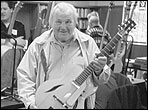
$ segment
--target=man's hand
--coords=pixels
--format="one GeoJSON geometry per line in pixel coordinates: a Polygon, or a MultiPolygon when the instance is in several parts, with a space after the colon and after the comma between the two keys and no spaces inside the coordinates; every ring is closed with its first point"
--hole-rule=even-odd
{"type": "Polygon", "coordinates": [[[16,38],[17,42],[18,43],[16,44],[24,47],[26,43],[26,42],[23,38],[23,36],[16,38]]]}
{"type": "Polygon", "coordinates": [[[99,75],[106,64],[107,62],[107,57],[98,57],[100,58],[96,58],[93,62],[94,70],[96,75],[98,76],[99,75]]]}
{"type": "MultiPolygon", "coordinates": [[[[26,42],[23,38],[23,36],[21,36],[16,38],[15,38],[17,42],[17,45],[24,47],[26,43],[26,42]]],[[[12,38],[10,42],[13,44],[15,43],[13,39],[12,38]]]]}

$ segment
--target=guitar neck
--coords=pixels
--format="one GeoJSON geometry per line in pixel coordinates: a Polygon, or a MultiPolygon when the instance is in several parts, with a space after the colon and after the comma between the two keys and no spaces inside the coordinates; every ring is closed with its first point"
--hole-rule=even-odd
{"type": "MultiPolygon", "coordinates": [[[[81,86],[88,77],[90,75],[91,75],[94,70],[92,62],[84,69],[84,71],[73,81],[77,86],[81,86]]],[[[104,48],[105,49],[102,49],[100,54],[97,55],[97,57],[100,56],[104,55],[102,56],[107,56],[108,58],[110,50],[116,45],[121,38],[121,36],[118,32],[114,37],[104,48]]]]}
{"type": "Polygon", "coordinates": [[[51,10],[52,4],[50,0],[47,7],[47,11],[46,16],[44,22],[44,27],[47,28],[48,26],[49,21],[48,23],[49,19],[49,18],[51,10]]]}
{"type": "Polygon", "coordinates": [[[11,35],[12,33],[12,31],[16,17],[16,16],[18,12],[22,6],[23,3],[19,1],[18,2],[16,5],[11,18],[10,25],[8,30],[8,34],[11,35]]]}
{"type": "Polygon", "coordinates": [[[12,30],[14,25],[15,19],[16,16],[13,16],[11,20],[10,25],[8,30],[8,34],[11,35],[12,34],[12,30]]]}

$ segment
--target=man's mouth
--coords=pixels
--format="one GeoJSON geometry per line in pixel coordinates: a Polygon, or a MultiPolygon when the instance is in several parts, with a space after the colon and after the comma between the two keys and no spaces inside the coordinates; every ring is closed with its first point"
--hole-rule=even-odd
{"type": "Polygon", "coordinates": [[[66,33],[66,31],[59,31],[62,33],[66,33]]]}

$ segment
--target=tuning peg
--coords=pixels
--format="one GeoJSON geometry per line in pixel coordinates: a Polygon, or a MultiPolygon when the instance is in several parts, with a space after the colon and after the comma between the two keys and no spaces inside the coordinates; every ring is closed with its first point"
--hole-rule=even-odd
{"type": "Polygon", "coordinates": [[[121,30],[121,26],[119,24],[118,26],[118,30],[121,30]]]}

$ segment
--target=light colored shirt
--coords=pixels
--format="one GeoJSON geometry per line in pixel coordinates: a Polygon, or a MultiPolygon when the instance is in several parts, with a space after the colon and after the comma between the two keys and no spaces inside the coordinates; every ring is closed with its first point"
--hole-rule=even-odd
{"type": "MultiPolygon", "coordinates": [[[[60,79],[58,80],[72,78],[74,79],[82,73],[82,72],[95,57],[95,54],[100,52],[93,38],[83,33],[76,29],[74,31],[74,38],[70,43],[65,45],[61,45],[54,37],[54,33],[51,28],[50,30],[45,32],[40,36],[35,39],[29,47],[24,56],[17,69],[18,83],[18,93],[27,108],[31,103],[35,103],[35,93],[38,87],[46,80],[51,80],[60,79]],[[41,55],[40,55],[42,50],[44,51],[45,55],[45,60],[46,64],[45,71],[41,61],[41,55]]],[[[92,76],[93,82],[90,77],[85,83],[90,85],[94,87],[94,93],[97,87],[94,86],[93,81],[96,82],[98,84],[102,84],[108,81],[108,79],[110,75],[110,69],[106,66],[105,66],[103,71],[99,77],[98,79],[94,74],[92,76]]],[[[89,99],[89,104],[90,102],[89,108],[94,108],[95,100],[95,94],[93,94],[89,99]]]]}

